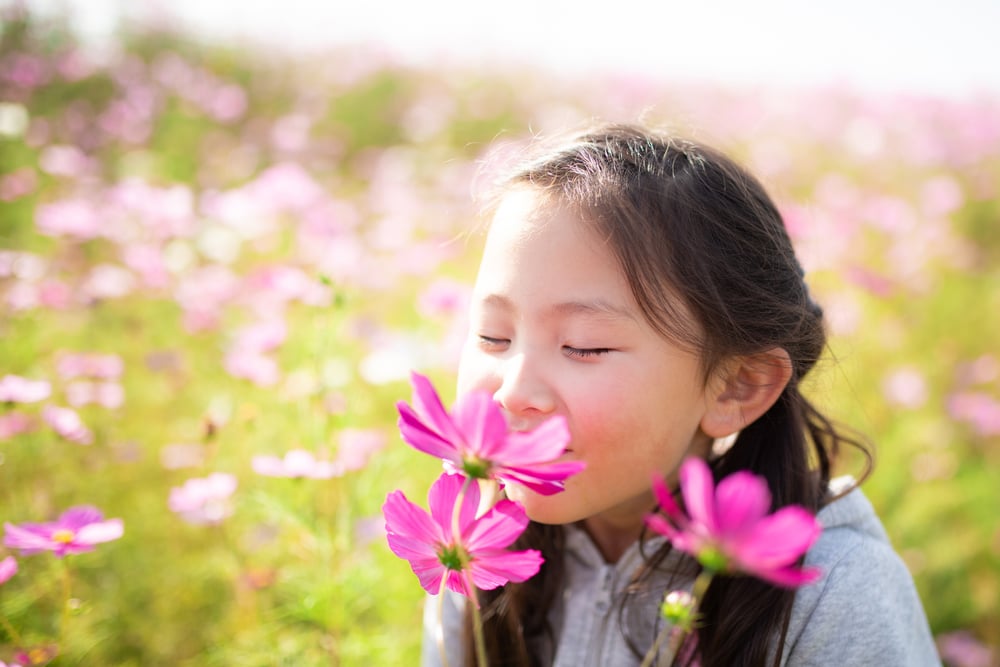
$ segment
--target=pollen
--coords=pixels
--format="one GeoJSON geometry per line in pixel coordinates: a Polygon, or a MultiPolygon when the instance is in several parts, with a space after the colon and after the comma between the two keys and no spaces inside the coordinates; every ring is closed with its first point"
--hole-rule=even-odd
{"type": "Polygon", "coordinates": [[[52,532],[51,539],[55,542],[66,544],[70,543],[75,539],[75,534],[72,530],[64,529],[58,529],[52,532]]]}

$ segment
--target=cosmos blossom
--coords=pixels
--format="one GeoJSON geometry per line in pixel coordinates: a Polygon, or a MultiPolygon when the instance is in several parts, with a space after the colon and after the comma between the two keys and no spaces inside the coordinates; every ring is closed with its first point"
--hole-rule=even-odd
{"type": "Polygon", "coordinates": [[[0,561],[0,584],[4,583],[14,576],[18,570],[18,564],[16,560],[13,556],[8,556],[0,561]]]}
{"type": "Polygon", "coordinates": [[[171,488],[168,501],[169,508],[190,524],[219,524],[233,513],[231,498],[238,485],[236,477],[228,473],[216,472],[202,478],[193,478],[186,481],[182,486],[171,488]]]}
{"type": "Polygon", "coordinates": [[[445,473],[432,485],[428,496],[430,513],[406,499],[402,491],[397,490],[389,494],[383,507],[388,544],[393,553],[409,562],[424,589],[433,594],[441,592],[442,579],[450,590],[472,597],[465,574],[467,569],[476,588],[486,590],[494,589],[511,581],[521,582],[535,575],[543,562],[541,554],[536,550],[508,551],[509,547],[525,529],[529,521],[522,507],[513,501],[503,499],[477,519],[476,514],[480,499],[479,484],[460,475],[445,473]],[[456,505],[460,502],[457,519],[453,523],[456,505]],[[459,530],[455,535],[453,524],[459,530]]]}
{"type": "Polygon", "coordinates": [[[555,461],[563,453],[570,437],[565,418],[560,415],[551,417],[530,432],[510,431],[500,408],[487,392],[470,392],[459,399],[449,414],[429,380],[416,372],[411,375],[413,390],[413,406],[401,401],[397,405],[400,417],[398,423],[402,438],[416,449],[444,460],[447,470],[482,479],[497,479],[504,482],[516,482],[540,494],[549,495],[562,491],[565,480],[585,467],[583,461],[555,461]]]}
{"type": "Polygon", "coordinates": [[[271,455],[260,455],[252,457],[251,462],[252,469],[258,474],[266,476],[276,477],[326,479],[344,474],[344,467],[328,461],[317,460],[310,451],[299,449],[291,449],[282,457],[271,455]]]}
{"type": "Polygon", "coordinates": [[[60,558],[66,555],[91,551],[95,544],[111,541],[123,536],[123,523],[121,519],[104,519],[102,512],[95,507],[86,504],[68,509],[54,522],[13,524],[5,523],[4,545],[10,548],[19,549],[25,556],[45,551],[51,551],[60,558]]]}
{"type": "Polygon", "coordinates": [[[771,495],[763,478],[744,471],[731,474],[714,486],[711,470],[701,458],[689,458],[681,465],[680,486],[686,513],[678,507],[665,483],[659,478],[654,479],[654,490],[664,515],[653,514],[647,517],[649,527],[669,538],[675,547],[695,557],[707,570],[724,574],[747,574],[779,586],[793,588],[813,582],[821,575],[817,569],[797,567],[796,563],[816,540],[822,530],[817,518],[800,506],[786,506],[769,515],[771,495]]]}

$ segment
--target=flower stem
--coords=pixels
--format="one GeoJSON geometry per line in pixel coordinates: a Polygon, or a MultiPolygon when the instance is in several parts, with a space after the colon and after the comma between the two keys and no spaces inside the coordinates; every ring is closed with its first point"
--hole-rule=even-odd
{"type": "Polygon", "coordinates": [[[472,477],[465,477],[462,487],[456,499],[452,517],[452,540],[458,547],[457,552],[461,562],[461,571],[465,577],[467,587],[471,603],[473,632],[478,667],[488,667],[488,661],[476,587],[469,566],[468,554],[461,545],[460,523],[459,518],[465,495],[472,484],[476,483],[472,477]]]}
{"type": "Polygon", "coordinates": [[[438,619],[438,631],[436,634],[436,640],[440,654],[442,667],[449,667],[449,663],[444,641],[444,619],[443,614],[444,598],[446,591],[447,577],[447,573],[442,577],[438,597],[437,603],[438,619]]]}
{"type": "Polygon", "coordinates": [[[15,645],[25,645],[20,635],[10,622],[4,615],[0,615],[0,623],[9,637],[15,645]]]}
{"type": "Polygon", "coordinates": [[[694,611],[691,619],[686,625],[667,622],[658,634],[649,650],[644,657],[641,667],[650,667],[654,665],[668,665],[672,663],[685,638],[695,625],[698,619],[697,609],[715,573],[709,570],[702,570],[693,583],[691,594],[694,611]],[[663,656],[658,656],[664,642],[668,642],[667,650],[663,656]]]}
{"type": "Polygon", "coordinates": [[[67,638],[67,633],[69,614],[69,607],[71,596],[71,575],[69,566],[64,557],[61,564],[62,566],[62,606],[61,610],[59,631],[60,639],[60,645],[65,645],[67,638]]]}

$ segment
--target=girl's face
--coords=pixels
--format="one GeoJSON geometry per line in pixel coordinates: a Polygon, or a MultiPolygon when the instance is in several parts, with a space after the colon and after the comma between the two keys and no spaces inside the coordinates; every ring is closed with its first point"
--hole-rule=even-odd
{"type": "Polygon", "coordinates": [[[504,197],[492,221],[473,295],[470,334],[461,359],[458,382],[459,393],[485,389],[493,394],[514,429],[529,430],[555,413],[566,416],[572,437],[565,458],[586,461],[586,470],[567,481],[565,492],[545,497],[513,484],[507,494],[523,504],[533,521],[561,524],[584,520],[591,533],[637,531],[644,515],[655,506],[650,487],[651,474],[670,475],[688,452],[704,455],[711,441],[698,427],[707,405],[698,356],[661,337],[643,317],[612,251],[577,214],[547,203],[532,189],[518,189],[504,197]]]}

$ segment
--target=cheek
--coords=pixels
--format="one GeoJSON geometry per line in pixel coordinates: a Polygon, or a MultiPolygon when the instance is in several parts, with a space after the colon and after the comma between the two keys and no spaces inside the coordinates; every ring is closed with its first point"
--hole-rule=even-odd
{"type": "Polygon", "coordinates": [[[472,391],[481,390],[493,393],[499,388],[499,382],[495,380],[496,374],[493,361],[479,350],[475,340],[470,339],[463,347],[458,366],[456,389],[458,397],[464,395],[472,391]]]}

